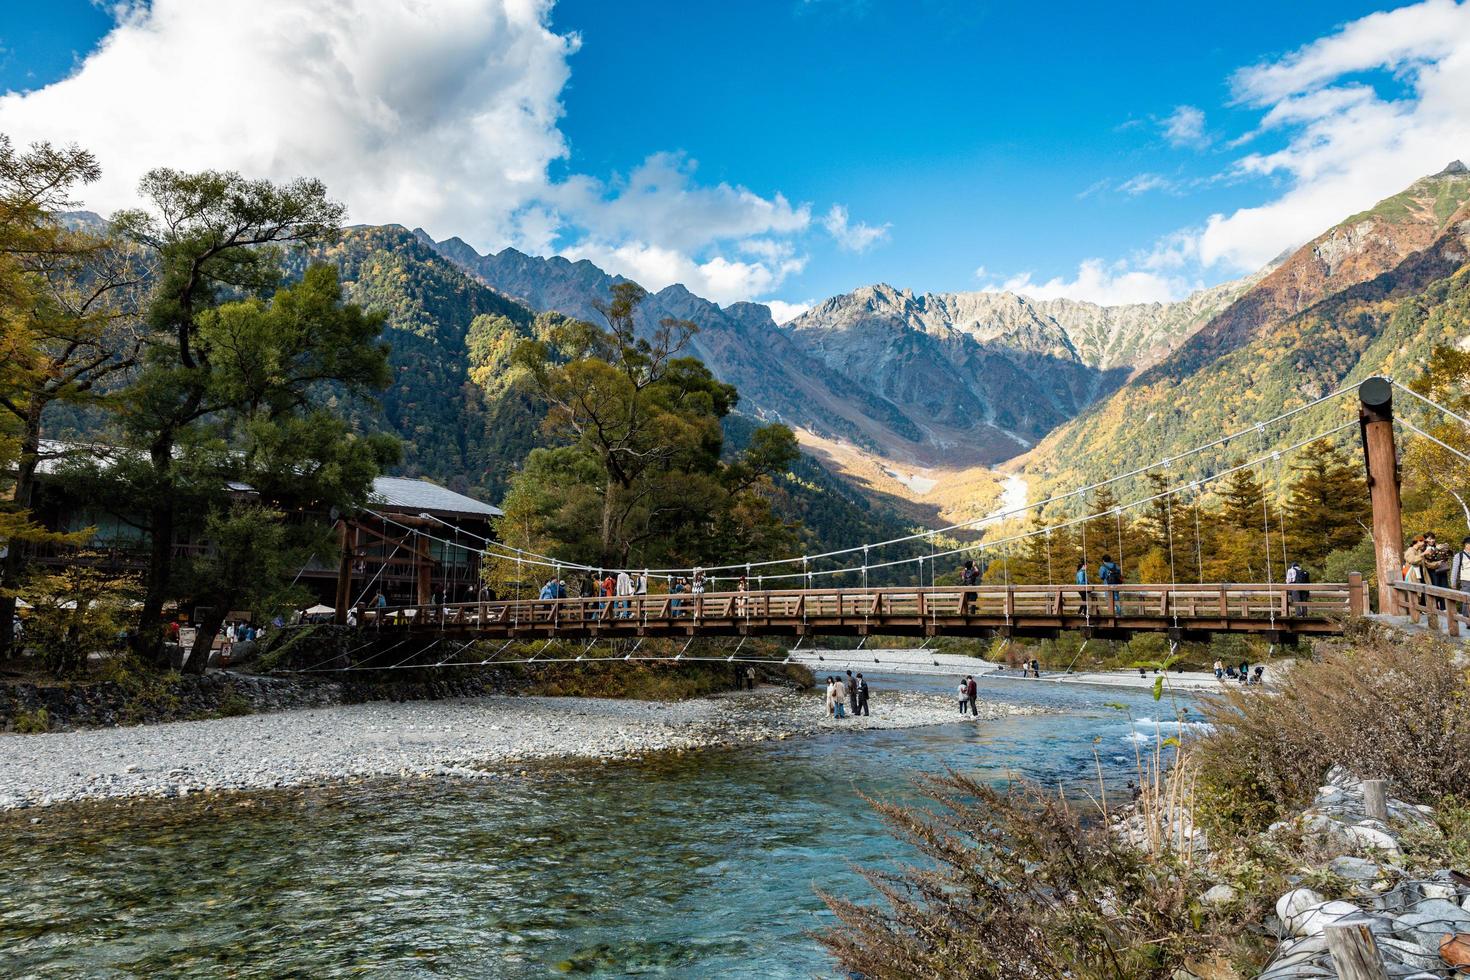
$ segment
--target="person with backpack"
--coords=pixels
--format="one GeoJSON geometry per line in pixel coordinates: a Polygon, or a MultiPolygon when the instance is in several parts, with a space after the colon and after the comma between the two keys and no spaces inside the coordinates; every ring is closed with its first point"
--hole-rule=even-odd
{"type": "Polygon", "coordinates": [[[1088,591],[1086,587],[1089,583],[1088,571],[1085,562],[1078,560],[1075,576],[1075,583],[1079,586],[1078,593],[1080,602],[1079,615],[1088,616],[1088,591]]]}
{"type": "MultiPolygon", "coordinates": [[[[1098,570],[1098,577],[1101,584],[1108,586],[1120,586],[1123,582],[1121,567],[1108,554],[1104,554],[1098,570]]],[[[1122,614],[1122,604],[1121,593],[1115,590],[1110,593],[1115,617],[1122,614]]]]}
{"type": "MultiPolygon", "coordinates": [[[[960,577],[962,586],[979,586],[981,579],[981,574],[973,559],[967,559],[962,566],[960,577]]],[[[961,614],[968,615],[972,613],[978,600],[978,591],[971,591],[967,590],[962,593],[961,606],[961,614]]]]}
{"type": "MultiPolygon", "coordinates": [[[[1306,570],[1302,568],[1298,561],[1292,561],[1287,571],[1285,580],[1288,585],[1297,584],[1302,584],[1310,582],[1310,576],[1306,570]]],[[[1303,590],[1290,590],[1289,595],[1289,601],[1295,605],[1295,615],[1299,617],[1306,615],[1306,603],[1309,597],[1309,593],[1303,590]]]]}

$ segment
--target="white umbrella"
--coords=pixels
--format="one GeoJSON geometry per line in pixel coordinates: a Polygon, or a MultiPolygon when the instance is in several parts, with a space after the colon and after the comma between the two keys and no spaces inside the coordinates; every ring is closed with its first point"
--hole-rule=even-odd
{"type": "Polygon", "coordinates": [[[311,607],[305,610],[306,615],[315,615],[334,614],[336,610],[334,607],[319,604],[311,607]]]}

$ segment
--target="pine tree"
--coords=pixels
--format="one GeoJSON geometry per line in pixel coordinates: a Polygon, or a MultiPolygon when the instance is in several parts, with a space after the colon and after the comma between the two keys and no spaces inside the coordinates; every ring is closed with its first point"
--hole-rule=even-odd
{"type": "Polygon", "coordinates": [[[1285,507],[1285,528],[1289,557],[1310,567],[1316,566],[1332,551],[1355,544],[1369,531],[1371,507],[1363,474],[1341,450],[1323,439],[1305,446],[1300,461],[1292,467],[1295,475],[1285,507]]]}
{"type": "Polygon", "coordinates": [[[1148,550],[1147,538],[1135,525],[1128,512],[1120,507],[1117,496],[1110,487],[1105,486],[1090,494],[1084,505],[1088,514],[1093,516],[1082,524],[1089,575],[1095,581],[1098,567],[1105,555],[1109,555],[1121,566],[1126,581],[1148,550]]]}

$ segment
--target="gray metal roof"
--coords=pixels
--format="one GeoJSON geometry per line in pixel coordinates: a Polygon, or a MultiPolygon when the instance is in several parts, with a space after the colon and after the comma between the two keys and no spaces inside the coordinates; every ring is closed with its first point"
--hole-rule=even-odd
{"type": "Polygon", "coordinates": [[[374,482],[374,496],[379,506],[405,512],[436,512],[440,514],[470,515],[496,518],[504,513],[498,508],[424,480],[390,477],[377,477],[374,482]]]}

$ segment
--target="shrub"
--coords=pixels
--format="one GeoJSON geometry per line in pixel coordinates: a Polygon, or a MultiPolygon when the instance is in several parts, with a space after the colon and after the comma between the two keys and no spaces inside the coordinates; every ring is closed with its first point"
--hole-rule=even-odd
{"type": "Polygon", "coordinates": [[[1205,702],[1204,712],[1216,729],[1196,753],[1202,802],[1215,827],[1256,828],[1280,815],[1284,808],[1309,801],[1332,765],[1343,764],[1363,778],[1387,778],[1397,796],[1412,800],[1432,800],[1470,785],[1470,678],[1446,642],[1428,634],[1407,639],[1380,628],[1362,626],[1342,641],[1317,644],[1318,660],[1297,663],[1288,686],[1276,697],[1231,689],[1205,702]]]}
{"type": "Polygon", "coordinates": [[[1061,977],[1143,980],[1169,977],[1192,960],[1231,954],[1243,909],[1206,906],[1197,898],[1208,886],[1201,869],[1185,855],[1169,848],[1139,849],[1097,819],[1085,820],[1064,798],[1024,785],[1000,791],[954,772],[921,780],[922,793],[933,806],[912,807],[873,802],[891,829],[928,859],[928,866],[864,873],[885,904],[863,905],[823,894],[839,925],[818,937],[848,971],[872,978],[962,976],[986,978],[1061,977]]]}
{"type": "Polygon", "coordinates": [[[40,733],[49,731],[50,727],[49,713],[45,707],[39,707],[35,709],[17,713],[13,720],[13,728],[15,732],[23,734],[40,733]]]}

